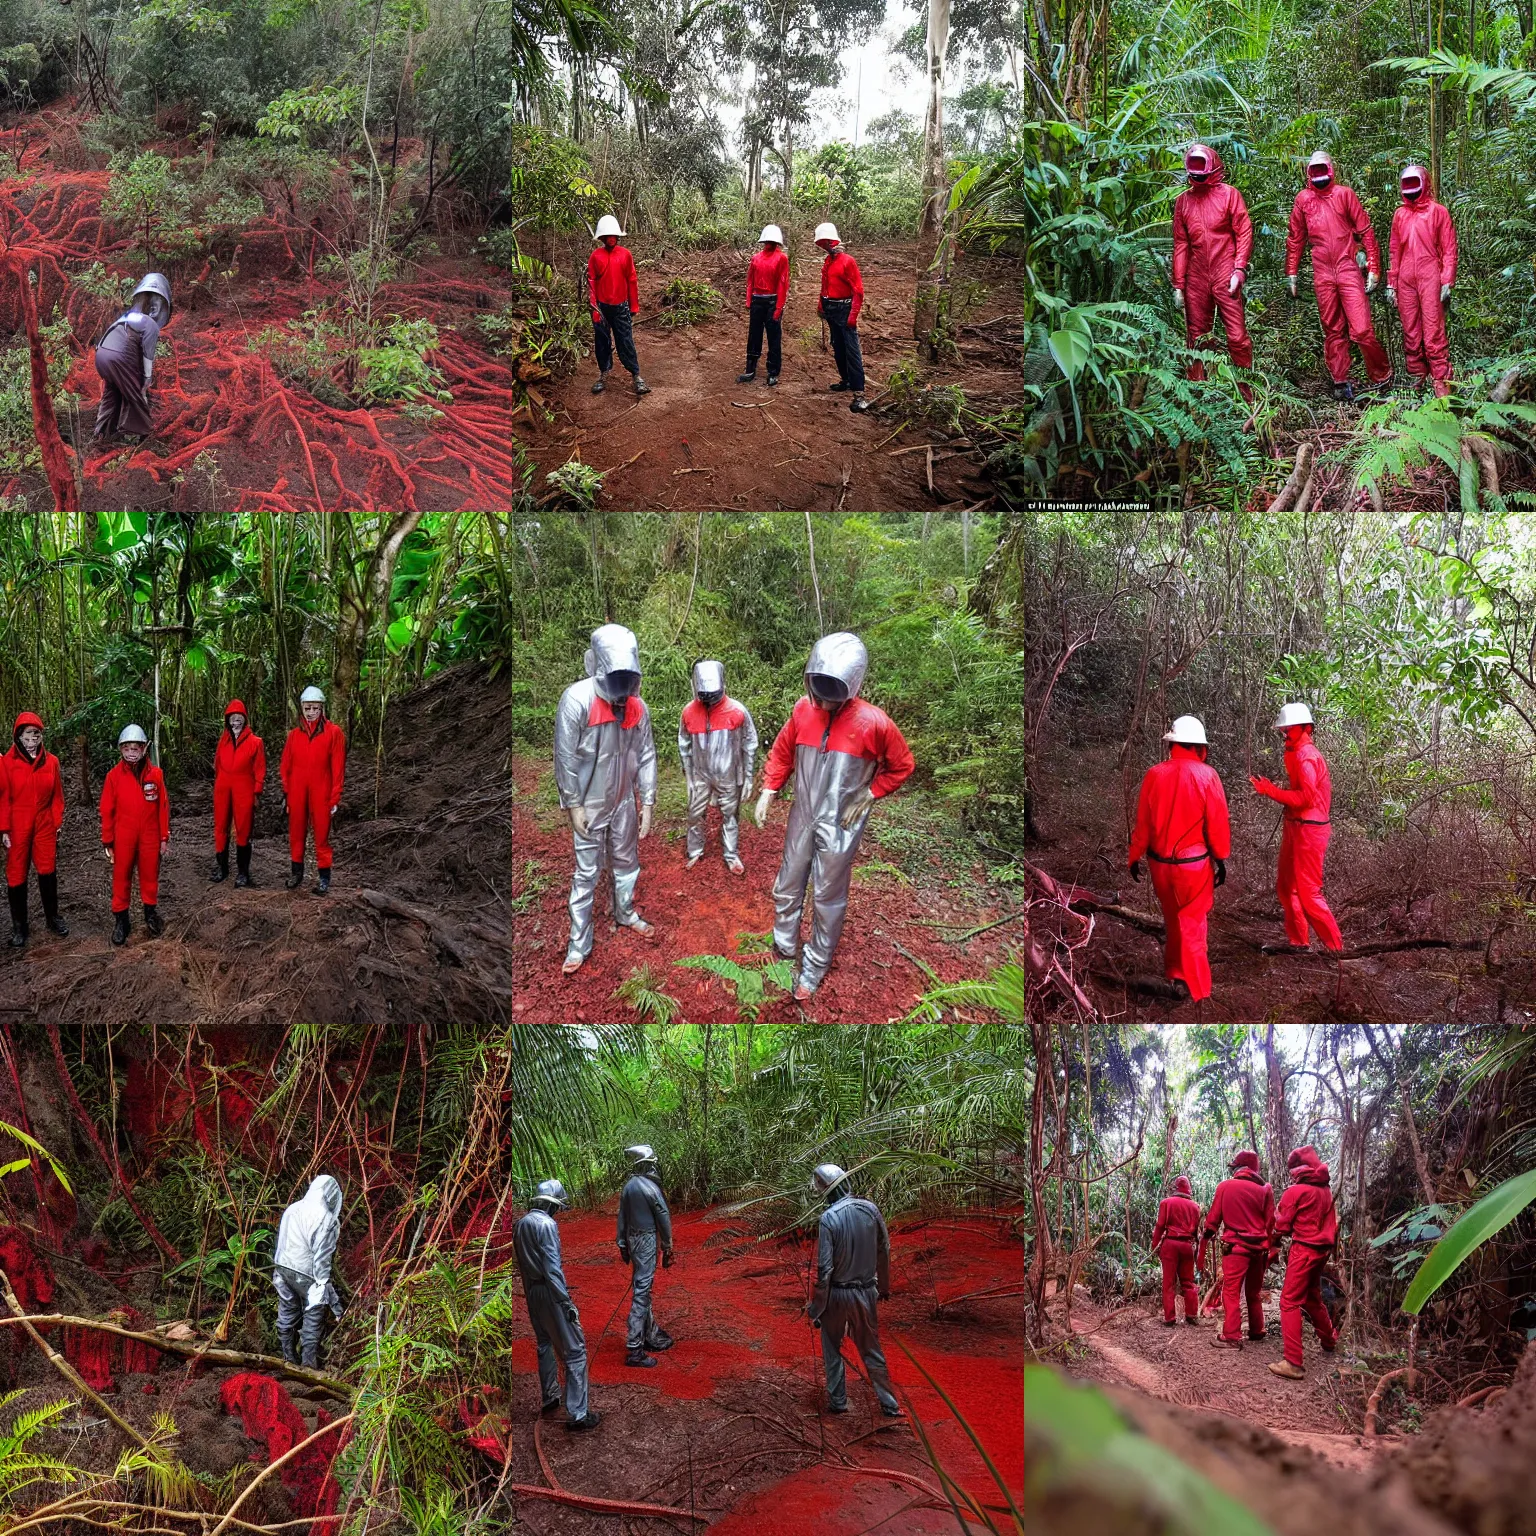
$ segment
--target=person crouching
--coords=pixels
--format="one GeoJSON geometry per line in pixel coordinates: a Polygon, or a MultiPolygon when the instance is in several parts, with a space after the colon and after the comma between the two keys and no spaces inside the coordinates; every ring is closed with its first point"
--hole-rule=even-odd
{"type": "Polygon", "coordinates": [[[130,723],[119,736],[120,761],[106,774],[100,803],[101,835],[106,855],[113,868],[113,945],[125,944],[130,931],[129,912],[133,872],[137,868],[146,929],[155,937],[162,933],[164,924],[157,911],[159,863],[169,841],[169,800],[162,769],[147,760],[147,739],[142,727],[130,723]]]}
{"type": "Polygon", "coordinates": [[[100,441],[120,432],[136,441],[152,433],[149,393],[160,330],[169,322],[172,311],[170,283],[161,273],[149,273],[136,289],[129,309],[112,322],[95,348],[95,367],[104,384],[93,436],[100,441]]]}

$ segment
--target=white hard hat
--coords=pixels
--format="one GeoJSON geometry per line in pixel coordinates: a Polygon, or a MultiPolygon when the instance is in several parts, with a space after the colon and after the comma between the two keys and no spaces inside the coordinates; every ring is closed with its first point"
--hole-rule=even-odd
{"type": "Polygon", "coordinates": [[[648,1144],[637,1144],[625,1148],[624,1153],[631,1167],[637,1170],[657,1163],[656,1155],[653,1148],[648,1144]]]}
{"type": "Polygon", "coordinates": [[[828,221],[817,225],[814,236],[814,242],[819,244],[824,241],[831,241],[840,244],[840,238],[836,226],[828,221]]]}
{"type": "Polygon", "coordinates": [[[1188,715],[1176,718],[1173,722],[1171,730],[1161,738],[1166,742],[1189,745],[1208,745],[1203,723],[1196,717],[1188,715]]]}
{"type": "Polygon", "coordinates": [[[773,241],[781,245],[785,243],[783,233],[778,225],[770,223],[764,226],[759,237],[759,242],[773,241]]]}
{"type": "Polygon", "coordinates": [[[118,745],[135,742],[141,744],[147,744],[147,738],[145,732],[139,725],[131,723],[123,728],[118,739],[118,745]]]}
{"type": "Polygon", "coordinates": [[[596,227],[594,238],[600,240],[609,235],[618,236],[623,236],[624,232],[615,216],[607,213],[600,218],[596,227]]]}
{"type": "Polygon", "coordinates": [[[300,696],[300,703],[316,702],[325,703],[325,695],[319,687],[312,685],[303,690],[300,696]]]}
{"type": "Polygon", "coordinates": [[[1291,726],[1310,725],[1314,724],[1313,717],[1308,705],[1302,701],[1283,705],[1274,722],[1274,729],[1283,730],[1291,726]]]}
{"type": "Polygon", "coordinates": [[[840,1166],[832,1163],[824,1163],[813,1170],[811,1183],[813,1192],[820,1194],[825,1194],[848,1179],[848,1175],[840,1166]]]}
{"type": "Polygon", "coordinates": [[[543,1205],[552,1210],[563,1210],[569,1207],[569,1199],[562,1183],[556,1179],[547,1179],[539,1182],[535,1194],[530,1203],[535,1206],[543,1205]]]}

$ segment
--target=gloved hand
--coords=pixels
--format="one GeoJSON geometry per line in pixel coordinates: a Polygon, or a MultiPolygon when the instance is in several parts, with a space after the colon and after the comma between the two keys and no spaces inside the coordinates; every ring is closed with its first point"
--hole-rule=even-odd
{"type": "Polygon", "coordinates": [[[890,1292],[887,1290],[878,1291],[878,1299],[883,1302],[889,1301],[890,1297],[890,1292]]]}
{"type": "Polygon", "coordinates": [[[112,845],[104,845],[103,850],[109,864],[114,863],[114,851],[112,845]]]}
{"type": "Polygon", "coordinates": [[[1185,307],[1185,298],[1182,290],[1175,288],[1173,291],[1173,296],[1175,308],[1182,312],[1185,307]]]}
{"type": "Polygon", "coordinates": [[[820,1330],[822,1325],[820,1318],[813,1318],[811,1321],[811,1325],[813,1329],[820,1330]]]}
{"type": "Polygon", "coordinates": [[[9,833],[4,833],[0,835],[0,843],[5,849],[9,849],[11,845],[11,841],[9,833]]]}
{"type": "Polygon", "coordinates": [[[1140,859],[1131,863],[1128,867],[1128,872],[1133,882],[1140,883],[1141,877],[1141,866],[1140,859]]]}
{"type": "Polygon", "coordinates": [[[1298,276],[1294,274],[1287,277],[1287,285],[1290,297],[1294,300],[1298,295],[1298,276]]]}
{"type": "Polygon", "coordinates": [[[674,1260],[674,1254],[672,1250],[668,1249],[663,1253],[663,1262],[662,1266],[664,1269],[672,1267],[674,1260]]]}
{"type": "Polygon", "coordinates": [[[1384,291],[1387,302],[1395,307],[1397,303],[1397,298],[1395,288],[1389,284],[1384,291]]]}
{"type": "Polygon", "coordinates": [[[839,817],[841,826],[846,829],[855,825],[873,803],[875,797],[867,786],[857,791],[850,799],[839,817]]]}
{"type": "Polygon", "coordinates": [[[1367,273],[1365,285],[1365,292],[1369,294],[1373,293],[1378,285],[1378,276],[1373,270],[1367,273]]]}
{"type": "Polygon", "coordinates": [[[593,310],[591,316],[593,325],[599,325],[603,324],[603,317],[599,311],[593,310]]]}
{"type": "Polygon", "coordinates": [[[648,836],[652,823],[653,807],[647,804],[642,806],[640,812],[638,835],[642,839],[648,836]]]}
{"type": "Polygon", "coordinates": [[[621,1261],[627,1264],[629,1261],[629,1252],[626,1243],[618,1243],[618,1250],[621,1261]]]}
{"type": "Polygon", "coordinates": [[[1229,280],[1229,294],[1236,295],[1243,283],[1245,275],[1242,268],[1235,268],[1229,280]]]}
{"type": "Polygon", "coordinates": [[[1254,776],[1250,775],[1249,780],[1251,786],[1256,793],[1268,797],[1272,797],[1272,793],[1277,787],[1271,780],[1263,776],[1254,776]]]}
{"type": "Polygon", "coordinates": [[[565,1314],[568,1321],[571,1325],[575,1326],[579,1325],[579,1314],[577,1309],[573,1303],[565,1307],[565,1314]]]}
{"type": "Polygon", "coordinates": [[[754,812],[754,818],[757,826],[761,828],[765,826],[767,817],[772,803],[776,796],[776,792],[771,789],[765,788],[757,800],[754,812]]]}
{"type": "Polygon", "coordinates": [[[1218,888],[1224,885],[1226,878],[1226,865],[1224,860],[1219,858],[1213,858],[1215,873],[1213,883],[1214,888],[1218,888]]]}
{"type": "Polygon", "coordinates": [[[1447,303],[1450,297],[1452,289],[1450,284],[1442,284],[1440,291],[1440,301],[1443,305],[1447,303]]]}
{"type": "Polygon", "coordinates": [[[571,824],[577,835],[584,837],[589,835],[591,823],[591,815],[584,807],[576,806],[570,808],[568,812],[571,824]]]}

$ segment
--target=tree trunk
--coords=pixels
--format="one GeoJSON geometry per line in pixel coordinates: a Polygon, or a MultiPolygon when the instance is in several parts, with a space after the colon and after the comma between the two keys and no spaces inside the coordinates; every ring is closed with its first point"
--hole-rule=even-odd
{"type": "Polygon", "coordinates": [[[924,134],[923,161],[923,202],[919,231],[917,265],[917,288],[913,333],[922,356],[931,363],[938,358],[935,334],[939,320],[939,247],[947,200],[943,130],[944,60],[947,48],[950,19],[950,0],[929,0],[927,35],[927,56],[929,95],[924,134]]]}

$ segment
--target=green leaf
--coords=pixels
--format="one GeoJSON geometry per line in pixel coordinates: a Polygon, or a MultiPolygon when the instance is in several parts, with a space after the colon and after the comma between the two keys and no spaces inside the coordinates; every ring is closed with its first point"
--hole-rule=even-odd
{"type": "Polygon", "coordinates": [[[1433,1248],[1416,1274],[1402,1303],[1402,1312],[1416,1316],[1428,1300],[1477,1247],[1517,1218],[1536,1198],[1536,1169],[1503,1182],[1469,1209],[1433,1248]]]}
{"type": "Polygon", "coordinates": [[[1074,379],[1091,358],[1093,350],[1092,338],[1080,328],[1056,330],[1049,335],[1048,344],[1052,356],[1067,379],[1074,379]]]}
{"type": "Polygon", "coordinates": [[[185,664],[189,670],[195,673],[205,671],[209,664],[209,655],[202,645],[194,645],[188,649],[183,658],[185,664]]]}
{"type": "Polygon", "coordinates": [[[386,633],[387,644],[391,650],[399,651],[411,644],[414,637],[415,623],[411,615],[391,622],[386,633]]]}

